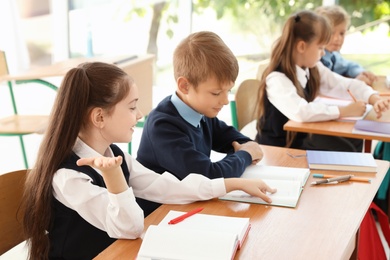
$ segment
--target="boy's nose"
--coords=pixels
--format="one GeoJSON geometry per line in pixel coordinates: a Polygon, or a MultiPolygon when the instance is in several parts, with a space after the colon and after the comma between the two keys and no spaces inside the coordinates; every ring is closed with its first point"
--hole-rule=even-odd
{"type": "Polygon", "coordinates": [[[226,94],[225,96],[224,94],[221,101],[223,105],[228,105],[229,103],[229,94],[226,94]]]}

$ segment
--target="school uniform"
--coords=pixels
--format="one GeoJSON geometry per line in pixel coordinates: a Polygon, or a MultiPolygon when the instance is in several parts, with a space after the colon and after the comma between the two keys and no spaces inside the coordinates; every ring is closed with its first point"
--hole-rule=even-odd
{"type": "Polygon", "coordinates": [[[211,179],[218,178],[240,177],[248,165],[251,165],[252,161],[251,155],[247,152],[242,150],[235,152],[231,142],[245,143],[252,140],[217,118],[209,118],[200,114],[187,105],[175,93],[163,99],[153,111],[149,114],[144,126],[142,135],[137,155],[137,160],[146,167],[160,173],[167,171],[171,173],[181,180],[191,173],[197,173],[205,176],[211,179]],[[222,160],[215,162],[211,162],[210,155],[212,150],[218,152],[228,154],[222,160]]]}
{"type": "MultiPolygon", "coordinates": [[[[340,114],[337,106],[332,106],[314,102],[308,102],[308,98],[299,96],[292,81],[282,72],[274,71],[269,74],[266,79],[265,112],[264,117],[259,119],[260,132],[256,135],[256,140],[261,144],[273,145],[282,147],[286,146],[286,131],[283,130],[283,125],[289,120],[300,122],[314,122],[334,120],[339,118],[340,114]]],[[[318,61],[317,67],[321,76],[320,83],[320,95],[337,98],[353,100],[347,91],[348,88],[356,98],[363,101],[368,102],[369,97],[377,92],[360,81],[355,79],[346,78],[331,71],[318,61]]],[[[342,150],[350,150],[349,142],[346,142],[347,147],[341,147],[343,144],[335,142],[344,142],[346,138],[333,137],[318,135],[313,136],[298,134],[291,147],[301,149],[342,150]]],[[[296,66],[297,79],[305,92],[309,92],[307,84],[310,75],[309,70],[296,66]]]]}
{"type": "Polygon", "coordinates": [[[363,67],[357,63],[355,62],[344,59],[340,53],[340,52],[336,51],[332,52],[325,50],[325,55],[321,58],[321,62],[328,68],[332,71],[333,71],[341,75],[346,77],[355,78],[364,71],[365,71],[363,67]]]}
{"type": "MultiPolygon", "coordinates": [[[[226,194],[223,178],[210,180],[201,175],[193,174],[181,181],[168,173],[158,174],[144,167],[128,154],[122,152],[124,159],[122,166],[123,172],[129,184],[129,189],[119,194],[112,194],[107,191],[100,171],[87,166],[73,167],[77,158],[97,157],[102,156],[78,138],[73,149],[74,154],[72,158],[66,161],[55,174],[52,181],[54,198],[53,209],[54,213],[52,225],[49,230],[49,237],[51,241],[50,258],[55,259],[90,259],[103,250],[117,238],[132,239],[138,238],[143,230],[144,216],[143,211],[136,202],[136,197],[169,204],[184,204],[199,200],[206,200],[226,194]],[[77,235],[83,238],[78,240],[77,235]],[[77,243],[69,241],[74,239],[77,243]]],[[[104,155],[111,157],[119,153],[113,152],[116,148],[108,148],[104,155]]]]}

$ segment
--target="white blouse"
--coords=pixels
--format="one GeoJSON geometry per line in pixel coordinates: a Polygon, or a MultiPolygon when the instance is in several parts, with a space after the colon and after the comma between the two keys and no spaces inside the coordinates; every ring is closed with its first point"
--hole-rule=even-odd
{"type": "MultiPolygon", "coordinates": [[[[266,79],[266,91],[269,101],[284,115],[291,120],[299,122],[312,122],[333,120],[339,118],[340,114],[338,107],[314,102],[308,102],[303,98],[299,96],[292,81],[283,73],[275,71],[269,74],[266,79]]],[[[320,62],[316,64],[321,78],[320,85],[320,95],[343,99],[352,99],[347,90],[349,89],[356,98],[363,101],[368,102],[370,95],[378,93],[361,81],[356,79],[347,78],[331,71],[320,62]]],[[[305,89],[308,77],[310,77],[308,68],[305,70],[296,65],[297,79],[305,89]]]]}
{"type": "MultiPolygon", "coordinates": [[[[206,200],[225,195],[226,191],[223,178],[215,179],[211,180],[200,174],[190,174],[181,181],[169,173],[158,174],[144,167],[128,154],[124,152],[130,175],[129,182],[130,186],[127,190],[119,194],[112,194],[108,192],[106,188],[100,187],[91,183],[92,179],[88,175],[69,169],[59,169],[55,174],[53,180],[53,189],[54,197],[66,206],[74,210],[89,223],[98,228],[107,232],[110,237],[115,238],[121,238],[134,239],[140,236],[143,230],[144,220],[143,211],[138,205],[135,200],[135,196],[160,203],[173,204],[183,204],[201,200],[206,200]]],[[[102,156],[78,138],[73,149],[73,151],[81,158],[102,156]]],[[[109,147],[104,156],[114,156],[109,147]]],[[[100,174],[100,170],[94,169],[100,174]]]]}

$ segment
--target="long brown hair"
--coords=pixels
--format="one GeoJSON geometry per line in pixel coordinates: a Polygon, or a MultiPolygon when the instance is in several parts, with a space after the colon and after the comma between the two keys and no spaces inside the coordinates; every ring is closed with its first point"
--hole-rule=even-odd
{"type": "Polygon", "coordinates": [[[29,173],[25,184],[24,203],[25,212],[24,221],[24,230],[29,247],[29,259],[47,259],[49,251],[49,240],[47,234],[51,222],[53,194],[52,183],[53,177],[63,161],[70,155],[80,130],[87,125],[89,112],[95,107],[100,107],[110,112],[113,107],[127,95],[133,80],[122,70],[114,65],[98,62],[81,64],[76,68],[71,69],[65,76],[59,89],[51,114],[49,123],[39,149],[35,165],[29,173]]]}
{"type": "MultiPolygon", "coordinates": [[[[265,112],[266,80],[267,76],[274,71],[278,71],[284,73],[292,82],[296,88],[298,93],[301,97],[305,98],[304,92],[297,78],[296,71],[296,65],[293,58],[296,45],[299,41],[303,41],[309,44],[316,41],[320,44],[326,44],[329,40],[331,36],[331,29],[329,23],[325,18],[318,15],[312,11],[306,10],[305,11],[301,11],[289,17],[284,26],[282,31],[282,35],[276,40],[271,53],[270,62],[262,75],[260,86],[258,93],[257,112],[258,118],[262,118],[265,112]]],[[[320,76],[317,67],[309,68],[310,76],[308,83],[311,88],[309,99],[308,101],[312,101],[317,96],[320,85],[320,76]]],[[[287,138],[287,147],[289,147],[295,137],[295,134],[288,133],[287,138]]],[[[261,132],[259,128],[257,132],[261,132]]],[[[258,123],[258,129],[260,126],[258,123]]]]}

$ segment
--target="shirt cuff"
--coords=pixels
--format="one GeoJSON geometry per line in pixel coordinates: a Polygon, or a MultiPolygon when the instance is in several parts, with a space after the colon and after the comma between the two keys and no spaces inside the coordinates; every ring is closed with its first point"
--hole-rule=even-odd
{"type": "Polygon", "coordinates": [[[225,178],[217,178],[212,180],[212,186],[213,196],[214,198],[222,196],[226,194],[227,193],[226,190],[224,179],[225,178]]]}
{"type": "Polygon", "coordinates": [[[128,189],[120,193],[116,194],[115,194],[108,192],[108,196],[111,204],[114,206],[119,207],[125,203],[127,203],[132,200],[136,201],[135,200],[135,197],[133,191],[131,187],[128,188],[128,189]]]}

